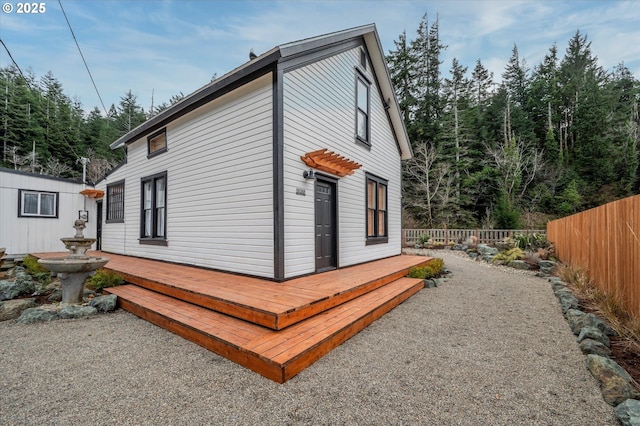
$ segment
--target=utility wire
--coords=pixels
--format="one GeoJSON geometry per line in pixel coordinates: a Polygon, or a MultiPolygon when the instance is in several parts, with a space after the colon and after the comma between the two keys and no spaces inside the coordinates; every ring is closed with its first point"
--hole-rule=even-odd
{"type": "Polygon", "coordinates": [[[15,66],[18,70],[20,74],[27,83],[28,85],[28,81],[23,73],[21,69],[17,63],[14,59],[11,53],[6,45],[2,39],[0,37],[0,42],[6,51],[9,57],[15,66]]]}
{"type": "Polygon", "coordinates": [[[62,5],[61,0],[58,0],[61,9],[69,28],[78,50],[88,73],[101,104],[106,115],[108,115],[107,110],[105,106],[96,84],[86,61],[80,47],[76,37],[62,5]]]}

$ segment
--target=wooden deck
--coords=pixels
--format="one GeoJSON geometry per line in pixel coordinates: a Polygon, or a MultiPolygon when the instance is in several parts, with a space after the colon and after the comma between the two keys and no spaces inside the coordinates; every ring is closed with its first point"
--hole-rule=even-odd
{"type": "MultiPolygon", "coordinates": [[[[292,377],[424,287],[422,280],[403,278],[411,267],[427,264],[432,259],[418,256],[398,256],[342,269],[294,279],[281,283],[175,264],[98,252],[91,253],[111,258],[105,268],[117,272],[134,285],[125,285],[108,289],[110,293],[117,295],[120,307],[275,381],[282,383],[292,377]]],[[[64,253],[41,253],[34,256],[41,257],[63,256],[64,253]]]]}

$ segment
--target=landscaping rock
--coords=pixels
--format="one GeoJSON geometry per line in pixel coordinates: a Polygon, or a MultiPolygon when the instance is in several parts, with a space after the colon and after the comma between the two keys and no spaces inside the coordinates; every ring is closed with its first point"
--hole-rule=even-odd
{"type": "Polygon", "coordinates": [[[462,251],[467,250],[464,248],[466,247],[461,244],[454,244],[451,249],[451,250],[458,251],[462,251]]]}
{"type": "Polygon", "coordinates": [[[564,284],[561,278],[553,276],[548,278],[548,281],[553,284],[554,283],[559,282],[564,284]]]}
{"type": "Polygon", "coordinates": [[[498,249],[494,247],[491,247],[485,244],[479,244],[477,247],[477,251],[478,255],[482,256],[484,259],[489,260],[499,253],[498,249]]]}
{"type": "Polygon", "coordinates": [[[559,291],[565,290],[566,291],[570,291],[565,283],[560,280],[561,281],[555,281],[551,283],[551,286],[554,292],[559,291]]]}
{"type": "Polygon", "coordinates": [[[514,260],[510,262],[509,262],[508,266],[515,269],[522,270],[528,270],[530,269],[530,265],[526,262],[522,260],[514,260]]]}
{"type": "Polygon", "coordinates": [[[24,324],[30,324],[38,322],[47,322],[59,319],[58,313],[54,310],[35,307],[24,310],[16,322],[24,324]]]}
{"type": "Polygon", "coordinates": [[[598,328],[589,326],[587,327],[583,327],[580,332],[577,341],[581,342],[586,339],[590,339],[598,341],[610,348],[610,340],[608,336],[600,331],[598,328]]]}
{"type": "Polygon", "coordinates": [[[425,288],[433,288],[437,287],[437,283],[436,283],[435,279],[425,279],[424,282],[425,288]]]}
{"type": "Polygon", "coordinates": [[[471,251],[467,253],[469,257],[475,260],[479,257],[479,254],[476,252],[471,252],[471,251]]]}
{"type": "Polygon", "coordinates": [[[589,338],[586,338],[580,342],[580,348],[582,352],[586,355],[591,354],[598,355],[604,357],[608,357],[611,355],[611,351],[606,345],[599,341],[594,340],[589,338]]]}
{"type": "Polygon", "coordinates": [[[565,313],[565,317],[572,331],[575,335],[579,334],[581,329],[588,325],[585,319],[586,313],[576,309],[570,309],[565,313]]]}
{"type": "Polygon", "coordinates": [[[563,314],[564,314],[570,309],[577,309],[579,306],[579,302],[577,298],[573,294],[569,292],[558,291],[556,294],[560,302],[563,314]]]}
{"type": "Polygon", "coordinates": [[[8,281],[6,280],[0,281],[0,301],[9,300],[14,299],[22,295],[32,294],[35,290],[37,284],[32,280],[31,276],[24,272],[18,272],[15,277],[15,281],[8,281]]]}
{"type": "MultiPolygon", "coordinates": [[[[116,310],[117,300],[117,296],[112,294],[113,295],[98,296],[93,299],[89,302],[89,306],[96,308],[100,312],[108,312],[116,310]]],[[[425,281],[425,288],[426,286],[426,280],[425,281]]]]}
{"type": "Polygon", "coordinates": [[[633,399],[628,399],[615,407],[614,412],[623,426],[640,426],[640,401],[633,399]]]}
{"type": "Polygon", "coordinates": [[[547,274],[552,274],[556,268],[557,267],[557,263],[553,261],[545,260],[542,260],[538,261],[538,268],[539,266],[541,272],[547,274]]]}
{"type": "Polygon", "coordinates": [[[54,289],[51,294],[47,299],[50,302],[60,302],[62,299],[62,290],[60,289],[54,289]]]}
{"type": "Polygon", "coordinates": [[[93,315],[97,314],[97,308],[90,306],[69,305],[62,307],[59,311],[59,317],[62,319],[67,319],[84,318],[93,315]]]}
{"type": "Polygon", "coordinates": [[[0,321],[4,321],[12,319],[18,318],[24,310],[37,306],[34,298],[27,298],[25,299],[17,299],[0,302],[0,321]]]}
{"type": "Polygon", "coordinates": [[[604,400],[610,405],[615,406],[630,398],[638,399],[640,395],[630,383],[631,378],[627,372],[619,365],[614,361],[608,358],[591,354],[587,356],[587,366],[592,375],[598,380],[604,400]]]}

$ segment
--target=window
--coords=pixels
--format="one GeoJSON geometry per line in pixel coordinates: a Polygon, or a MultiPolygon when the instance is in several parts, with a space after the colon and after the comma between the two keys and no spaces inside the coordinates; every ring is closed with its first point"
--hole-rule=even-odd
{"type": "Polygon", "coordinates": [[[106,222],[110,223],[124,222],[124,181],[120,181],[107,186],[106,197],[107,195],[107,209],[106,222]]]}
{"type": "Polygon", "coordinates": [[[367,212],[367,244],[387,243],[388,239],[388,234],[387,229],[388,225],[387,204],[387,181],[383,179],[367,174],[366,178],[367,186],[366,192],[367,212]]]}
{"type": "Polygon", "coordinates": [[[359,72],[356,79],[356,139],[360,142],[370,147],[369,132],[369,91],[370,85],[359,72]]]}
{"type": "Polygon", "coordinates": [[[23,190],[19,190],[19,198],[18,203],[19,207],[18,216],[23,217],[58,218],[58,193],[50,192],[23,190]]]}
{"type": "Polygon", "coordinates": [[[140,242],[144,244],[157,244],[166,245],[166,198],[167,176],[166,171],[159,174],[142,179],[141,223],[140,238],[140,242]]]}
{"type": "Polygon", "coordinates": [[[167,151],[166,128],[165,128],[153,134],[147,138],[148,154],[147,158],[149,158],[159,154],[167,151]]]}

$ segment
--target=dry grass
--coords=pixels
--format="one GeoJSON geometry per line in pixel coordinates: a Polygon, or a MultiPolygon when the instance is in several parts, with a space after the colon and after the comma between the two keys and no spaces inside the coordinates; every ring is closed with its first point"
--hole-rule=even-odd
{"type": "Polygon", "coordinates": [[[630,349],[640,353],[640,318],[633,318],[624,307],[624,302],[619,295],[614,292],[606,293],[596,286],[590,279],[586,270],[576,267],[562,265],[558,267],[556,275],[571,287],[577,297],[585,302],[588,308],[594,311],[600,316],[607,320],[611,326],[626,342],[630,349]]]}

